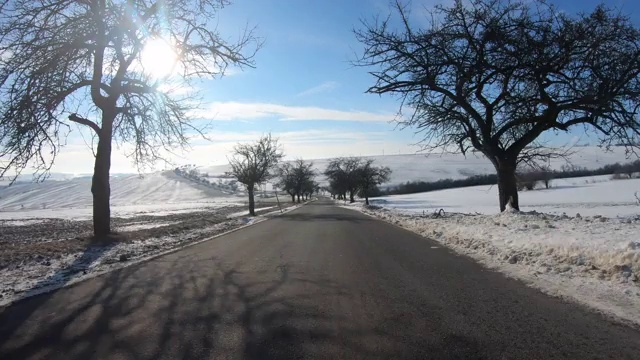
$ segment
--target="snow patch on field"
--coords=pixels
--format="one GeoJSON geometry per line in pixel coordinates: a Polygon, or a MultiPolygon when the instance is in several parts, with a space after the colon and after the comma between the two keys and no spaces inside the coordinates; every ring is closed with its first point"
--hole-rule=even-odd
{"type": "Polygon", "coordinates": [[[136,222],[130,223],[126,225],[120,226],[115,229],[118,232],[125,232],[141,230],[157,228],[157,227],[170,226],[177,223],[175,222],[162,222],[144,221],[136,222]]]}
{"type": "Polygon", "coordinates": [[[16,219],[2,220],[0,218],[0,227],[15,226],[25,226],[42,223],[46,220],[44,219],[36,219],[20,220],[16,219]]]}

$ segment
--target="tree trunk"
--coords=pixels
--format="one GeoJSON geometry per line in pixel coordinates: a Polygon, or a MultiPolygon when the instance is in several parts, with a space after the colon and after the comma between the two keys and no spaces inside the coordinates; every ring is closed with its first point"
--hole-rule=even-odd
{"type": "Polygon", "coordinates": [[[368,196],[365,196],[365,201],[366,205],[369,205],[369,201],[368,196]]]}
{"type": "Polygon", "coordinates": [[[109,177],[111,161],[111,154],[112,146],[111,141],[113,116],[103,111],[102,120],[102,127],[98,139],[98,144],[95,159],[91,190],[93,197],[93,215],[94,237],[103,236],[107,235],[111,232],[110,227],[110,181],[109,177]]]}
{"type": "Polygon", "coordinates": [[[300,194],[297,194],[297,202],[300,203],[300,194]]]}
{"type": "Polygon", "coordinates": [[[249,199],[249,213],[251,216],[255,216],[255,210],[254,191],[254,185],[250,185],[246,188],[248,189],[249,199]]]}
{"type": "Polygon", "coordinates": [[[295,194],[291,194],[292,199],[292,203],[295,203],[295,194]]]}
{"type": "Polygon", "coordinates": [[[500,211],[502,212],[506,210],[508,205],[515,210],[519,210],[518,192],[517,188],[516,171],[516,160],[503,160],[498,162],[497,167],[499,197],[500,211]]]}
{"type": "Polygon", "coordinates": [[[354,191],[350,191],[349,194],[350,199],[350,203],[354,203],[355,201],[354,195],[355,197],[354,191]]]}

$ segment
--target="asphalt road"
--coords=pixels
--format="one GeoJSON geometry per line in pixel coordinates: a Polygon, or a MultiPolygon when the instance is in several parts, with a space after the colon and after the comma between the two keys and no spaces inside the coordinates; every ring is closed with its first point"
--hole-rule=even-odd
{"type": "Polygon", "coordinates": [[[285,359],[289,358],[364,359],[410,358],[417,359],[550,359],[557,358],[588,359],[595,358],[640,359],[640,331],[607,321],[603,316],[547,296],[492,271],[488,271],[466,257],[456,255],[432,241],[349,210],[318,202],[271,220],[156,259],[104,275],[49,294],[34,297],[0,310],[0,359],[285,359]]]}

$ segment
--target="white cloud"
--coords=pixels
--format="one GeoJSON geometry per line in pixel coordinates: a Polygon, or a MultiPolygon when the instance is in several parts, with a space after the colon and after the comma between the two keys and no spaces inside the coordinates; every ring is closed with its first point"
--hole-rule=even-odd
{"type": "Polygon", "coordinates": [[[395,114],[391,113],[380,113],[352,110],[347,111],[323,108],[319,107],[305,107],[281,105],[277,104],[263,103],[218,102],[217,102],[214,102],[207,107],[194,111],[191,115],[197,118],[203,119],[224,121],[257,119],[268,118],[277,118],[284,121],[308,121],[315,120],[338,121],[377,122],[389,122],[395,120],[395,114]]]}
{"type": "Polygon", "coordinates": [[[303,91],[297,94],[296,97],[303,97],[320,93],[329,91],[334,89],[338,87],[340,83],[333,81],[327,81],[318,85],[303,91]]]}

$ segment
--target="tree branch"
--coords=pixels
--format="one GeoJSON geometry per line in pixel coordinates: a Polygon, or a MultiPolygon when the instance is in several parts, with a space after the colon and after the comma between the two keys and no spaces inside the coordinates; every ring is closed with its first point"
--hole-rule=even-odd
{"type": "Polygon", "coordinates": [[[100,136],[101,132],[100,128],[96,123],[85,118],[79,117],[76,113],[72,113],[74,114],[69,115],[68,119],[73,122],[88,126],[93,129],[98,136],[100,136]]]}

